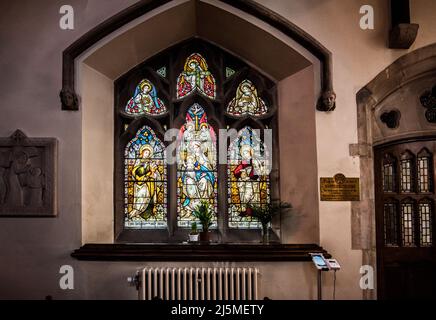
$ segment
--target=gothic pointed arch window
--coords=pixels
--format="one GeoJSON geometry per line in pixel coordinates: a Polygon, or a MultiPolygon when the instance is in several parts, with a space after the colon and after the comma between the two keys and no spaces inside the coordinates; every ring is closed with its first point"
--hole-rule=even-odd
{"type": "Polygon", "coordinates": [[[247,207],[266,204],[279,199],[276,83],[243,61],[224,50],[201,39],[191,39],[166,50],[147,60],[119,78],[115,83],[115,143],[115,236],[117,241],[146,242],[172,242],[185,241],[195,219],[193,213],[201,201],[207,201],[211,206],[214,216],[212,227],[214,238],[224,242],[242,241],[257,242],[259,238],[260,224],[247,214],[247,207]],[[232,130],[236,133],[235,137],[227,133],[232,130]]]}

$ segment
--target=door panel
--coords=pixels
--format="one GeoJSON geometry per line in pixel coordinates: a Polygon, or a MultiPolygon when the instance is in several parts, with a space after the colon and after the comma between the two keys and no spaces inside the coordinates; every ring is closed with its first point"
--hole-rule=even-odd
{"type": "Polygon", "coordinates": [[[376,219],[377,255],[378,271],[378,296],[382,299],[412,299],[429,298],[436,299],[436,254],[433,235],[435,228],[435,191],[434,193],[436,140],[420,140],[386,145],[374,148],[375,180],[376,219]]]}

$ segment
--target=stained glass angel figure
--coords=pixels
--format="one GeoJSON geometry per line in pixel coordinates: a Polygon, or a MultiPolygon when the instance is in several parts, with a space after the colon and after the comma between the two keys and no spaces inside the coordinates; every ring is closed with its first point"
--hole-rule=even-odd
{"type": "Polygon", "coordinates": [[[246,114],[257,116],[260,116],[268,112],[267,107],[265,103],[258,95],[257,89],[251,81],[246,79],[240,83],[238,87],[236,92],[236,96],[232,99],[228,105],[227,109],[227,113],[238,116],[246,114]]]}
{"type": "Polygon", "coordinates": [[[216,85],[214,77],[208,69],[208,66],[205,59],[201,55],[197,53],[192,53],[187,59],[184,66],[184,69],[177,79],[177,99],[182,98],[190,94],[196,90],[207,97],[215,99],[216,95],[216,85]]]}
{"type": "Polygon", "coordinates": [[[166,112],[166,106],[162,101],[157,95],[157,91],[154,85],[147,79],[143,79],[136,87],[135,92],[133,96],[128,102],[125,108],[126,113],[133,115],[139,115],[143,114],[154,115],[158,115],[166,112]]]}

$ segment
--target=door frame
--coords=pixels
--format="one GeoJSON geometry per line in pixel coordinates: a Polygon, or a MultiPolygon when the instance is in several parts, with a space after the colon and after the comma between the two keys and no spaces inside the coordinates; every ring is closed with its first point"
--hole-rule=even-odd
{"type": "MultiPolygon", "coordinates": [[[[404,131],[396,129],[392,133],[377,140],[375,138],[374,131],[384,125],[376,115],[378,110],[385,99],[412,83],[430,77],[436,78],[436,43],[411,52],[401,57],[381,72],[356,94],[357,116],[358,144],[350,144],[350,156],[359,157],[360,164],[361,201],[351,202],[352,250],[362,250],[362,265],[368,265],[378,270],[377,264],[375,210],[374,148],[389,143],[397,143],[405,139],[424,139],[436,135],[436,126],[429,128],[423,128],[419,133],[404,131]]],[[[362,298],[366,300],[377,299],[377,281],[374,280],[374,290],[362,290],[362,298]]],[[[417,107],[425,111],[419,104],[419,97],[415,98],[417,107]]],[[[378,274],[375,269],[374,275],[378,274]]]]}

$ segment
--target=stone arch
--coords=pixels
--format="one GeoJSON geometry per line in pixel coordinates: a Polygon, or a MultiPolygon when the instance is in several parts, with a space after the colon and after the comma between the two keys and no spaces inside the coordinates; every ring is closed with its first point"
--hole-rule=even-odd
{"type": "MultiPolygon", "coordinates": [[[[311,64],[303,56],[302,51],[310,55],[319,65],[319,77],[320,89],[317,110],[327,111],[327,107],[323,103],[322,96],[333,92],[332,79],[332,64],[331,53],[314,38],[294,24],[277,14],[252,0],[144,0],[137,3],[108,19],[84,35],[63,51],[62,89],[60,94],[63,110],[78,110],[79,102],[76,86],[77,73],[76,68],[76,61],[80,56],[87,55],[89,51],[93,51],[98,44],[112,37],[112,41],[106,42],[106,48],[113,48],[117,45],[116,40],[112,36],[127,28],[139,20],[146,19],[142,24],[143,28],[160,26],[164,29],[159,36],[161,44],[160,49],[169,46],[174,39],[167,39],[167,44],[161,35],[165,33],[165,26],[159,18],[167,17],[166,21],[172,21],[172,24],[179,28],[192,28],[190,36],[197,36],[212,40],[248,58],[255,66],[259,59],[255,57],[267,54],[278,56],[291,57],[285,62],[286,67],[274,68],[273,64],[259,67],[270,72],[279,79],[294,73],[311,64]],[[238,28],[246,26],[242,20],[227,10],[230,8],[245,13],[249,18],[256,19],[293,41],[301,49],[287,51],[280,41],[264,34],[263,39],[265,46],[270,46],[270,50],[266,51],[261,48],[256,50],[244,50],[228,43],[222,28],[232,26],[232,22],[238,24],[238,28]],[[218,28],[211,28],[214,21],[226,21],[218,28]],[[250,56],[251,51],[256,54],[250,56]]],[[[137,35],[127,32],[118,36],[118,41],[122,40],[123,35],[136,45],[137,35]]],[[[258,29],[244,28],[249,36],[262,36],[258,29]]],[[[149,57],[158,52],[145,52],[141,59],[145,60],[147,53],[149,57]]],[[[94,52],[94,64],[98,59],[98,53],[94,52]]],[[[177,30],[178,36],[184,36],[177,30]]],[[[136,48],[125,48],[132,51],[136,48]]],[[[253,22],[247,22],[253,27],[253,22]]]]}

